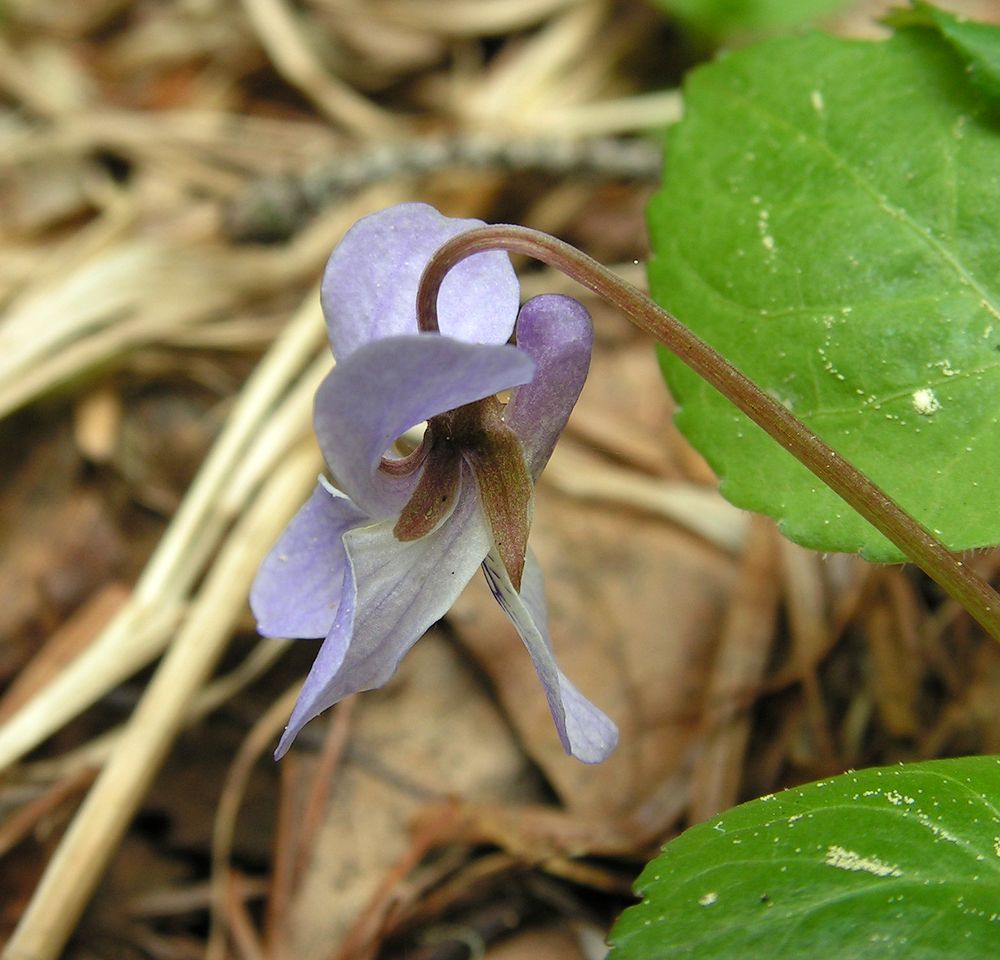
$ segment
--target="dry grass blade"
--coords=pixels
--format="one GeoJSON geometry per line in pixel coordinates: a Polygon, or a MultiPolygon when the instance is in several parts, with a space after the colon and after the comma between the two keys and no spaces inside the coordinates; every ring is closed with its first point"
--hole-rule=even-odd
{"type": "Polygon", "coordinates": [[[68,800],[85,791],[93,781],[97,773],[95,767],[82,767],[69,774],[35,799],[22,807],[13,815],[0,824],[0,856],[5,855],[35,829],[40,821],[68,800]]]}
{"type": "Polygon", "coordinates": [[[899,627],[899,614],[892,608],[891,597],[881,596],[867,609],[866,622],[871,667],[875,680],[875,702],[882,724],[890,735],[901,737],[911,737],[918,734],[922,727],[918,707],[925,672],[920,650],[909,646],[899,627]]]}
{"type": "Polygon", "coordinates": [[[48,640],[0,699],[0,726],[4,723],[43,689],[48,679],[62,669],[90,645],[93,639],[127,601],[129,590],[122,584],[114,581],[98,592],[59,629],[48,640]]]}
{"type": "Polygon", "coordinates": [[[830,638],[831,628],[825,614],[825,599],[819,557],[815,554],[785,540],[780,543],[782,573],[785,583],[785,599],[793,645],[793,657],[799,667],[810,738],[816,752],[819,766],[835,769],[836,751],[817,671],[825,651],[833,645],[830,638]]]}
{"type": "Polygon", "coordinates": [[[507,128],[522,133],[545,131],[544,119],[534,116],[543,105],[548,110],[556,103],[560,107],[589,100],[600,84],[600,79],[589,74],[587,53],[600,38],[602,29],[606,26],[607,6],[604,0],[583,0],[546,24],[512,56],[482,77],[476,87],[463,89],[461,97],[454,104],[455,111],[480,128],[487,128],[500,122],[507,128]]]}
{"type": "Polygon", "coordinates": [[[331,75],[321,64],[298,23],[294,12],[281,0],[243,0],[243,5],[262,44],[283,76],[313,102],[332,121],[359,135],[389,135],[399,128],[399,122],[331,75]]]}
{"type": "Polygon", "coordinates": [[[283,693],[257,721],[243,742],[228,772],[215,817],[212,842],[212,892],[211,931],[206,952],[206,960],[219,960],[224,956],[227,927],[225,919],[231,896],[231,870],[229,859],[238,814],[252,767],[274,744],[285,724],[302,686],[298,681],[283,693]]]}
{"type": "Polygon", "coordinates": [[[293,258],[287,252],[226,254],[211,245],[196,249],[178,244],[135,241],[104,251],[53,282],[36,282],[12,304],[0,329],[0,414],[6,414],[65,382],[118,359],[142,345],[171,338],[218,315],[224,315],[261,292],[274,289],[318,269],[334,238],[345,230],[342,215],[302,239],[293,258]]]}
{"type": "MultiPolygon", "coordinates": [[[[233,670],[218,677],[203,687],[191,701],[183,719],[186,727],[200,722],[268,671],[288,648],[290,640],[264,639],[233,670]]],[[[27,779],[47,782],[74,777],[90,770],[96,771],[103,767],[116,749],[124,732],[124,725],[89,740],[81,747],[52,759],[35,761],[26,767],[27,779]]]]}
{"type": "Polygon", "coordinates": [[[15,128],[2,146],[4,161],[11,164],[38,164],[51,155],[70,156],[103,148],[119,151],[137,160],[152,157],[164,149],[217,160],[229,168],[242,168],[252,173],[274,172],[288,166],[298,166],[328,158],[341,144],[340,138],[323,122],[255,116],[208,108],[176,108],[155,112],[97,106],[83,114],[58,118],[60,122],[48,127],[15,128]]]}
{"type": "MultiPolygon", "coordinates": [[[[232,479],[244,457],[260,463],[262,455],[256,445],[269,412],[300,375],[304,363],[314,356],[324,336],[316,297],[310,297],[247,386],[229,422],[136,587],[129,602],[94,643],[39,694],[0,729],[0,768],[7,766],[43,740],[81,710],[155,657],[161,650],[182,609],[187,594],[241,503],[230,495],[232,479]]],[[[271,463],[278,463],[287,448],[287,435],[277,449],[271,448],[271,463]]],[[[302,416],[302,400],[293,395],[292,406],[302,416]]],[[[302,436],[308,429],[307,412],[296,435],[302,436]]],[[[264,470],[260,465],[248,474],[257,478],[264,470]]],[[[288,428],[287,420],[278,413],[282,423],[288,428]]]]}
{"type": "Polygon", "coordinates": [[[571,445],[564,444],[555,451],[545,473],[546,482],[575,497],[637,508],[673,521],[719,547],[736,552],[743,546],[749,515],[733,507],[714,490],[686,483],[670,483],[642,475],[638,471],[609,466],[575,451],[571,445]]]}
{"type": "Polygon", "coordinates": [[[568,7],[577,6],[590,0],[442,0],[375,0],[374,6],[389,20],[423,30],[435,31],[452,36],[489,36],[514,31],[537,24],[568,7]]]}
{"type": "Polygon", "coordinates": [[[704,717],[705,743],[694,770],[690,808],[690,821],[700,822],[735,804],[738,800],[742,771],[751,728],[749,708],[759,691],[775,633],[778,603],[777,550],[776,532],[770,520],[756,516],[752,521],[739,577],[715,658],[716,666],[706,697],[704,717]]]}
{"type": "Polygon", "coordinates": [[[233,530],[170,649],[133,716],[119,744],[49,864],[42,881],[4,954],[5,960],[57,958],[179,728],[189,700],[207,678],[229,638],[234,620],[239,614],[257,566],[259,544],[272,542],[284,524],[288,502],[301,502],[311,487],[320,464],[317,453],[311,444],[284,462],[233,530]]]}
{"type": "Polygon", "coordinates": [[[605,137],[628,132],[637,129],[655,129],[673,125],[681,119],[682,99],[677,91],[664,91],[565,107],[559,110],[538,115],[538,126],[565,138],[605,137]]]}

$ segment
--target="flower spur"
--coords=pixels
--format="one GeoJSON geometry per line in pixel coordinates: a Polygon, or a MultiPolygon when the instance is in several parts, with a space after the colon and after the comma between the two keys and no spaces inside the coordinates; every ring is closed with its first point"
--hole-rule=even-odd
{"type": "Polygon", "coordinates": [[[447,219],[425,204],[403,204],[358,221],[331,255],[322,284],[322,303],[337,364],[317,391],[314,420],[317,437],[337,486],[322,479],[261,566],[251,592],[251,604],[262,635],[324,639],[277,750],[279,758],[308,721],[349,694],[385,685],[410,647],[446,613],[480,565],[494,595],[521,636],[541,681],[558,734],[566,752],[589,764],[604,760],[618,742],[615,724],[580,694],[558,668],[549,639],[541,572],[527,546],[534,486],[576,401],[589,367],[593,328],[585,308],[569,297],[551,295],[533,298],[518,311],[519,285],[505,253],[482,253],[458,265],[445,280],[438,303],[441,334],[418,332],[415,297],[423,267],[444,240],[480,225],[479,221],[447,219]],[[406,458],[387,453],[406,430],[424,421],[429,423],[421,445],[406,458]],[[495,396],[508,388],[513,392],[504,408],[495,396]],[[516,323],[517,346],[506,344],[516,323]]]}

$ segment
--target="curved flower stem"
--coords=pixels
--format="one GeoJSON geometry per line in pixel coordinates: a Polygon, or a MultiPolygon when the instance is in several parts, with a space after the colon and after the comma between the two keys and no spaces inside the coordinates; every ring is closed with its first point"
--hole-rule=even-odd
{"type": "Polygon", "coordinates": [[[769,396],[706,343],[632,285],[577,249],[542,232],[515,225],[496,225],[470,230],[447,241],[432,257],[422,277],[416,303],[420,330],[437,332],[437,302],[440,286],[447,272],[465,257],[492,249],[527,255],[559,270],[625,312],[636,326],[650,333],[768,433],[900,549],[966,609],[995,639],[1000,640],[1000,596],[989,584],[970,569],[888,495],[817,436],[780,403],[769,396]]]}

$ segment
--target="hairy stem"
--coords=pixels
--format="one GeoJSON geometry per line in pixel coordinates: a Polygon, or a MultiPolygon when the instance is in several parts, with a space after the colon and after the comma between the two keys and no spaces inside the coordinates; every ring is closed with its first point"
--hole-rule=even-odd
{"type": "Polygon", "coordinates": [[[559,270],[625,312],[635,325],[650,333],[768,433],[900,549],[966,609],[995,639],[1000,640],[1000,595],[858,469],[844,459],[781,404],[768,395],[705,342],[649,299],[646,295],[579,250],[542,232],[514,225],[494,225],[472,230],[448,240],[433,256],[423,274],[417,298],[418,323],[422,331],[438,331],[437,302],[440,286],[447,272],[460,261],[476,253],[497,249],[527,255],[559,270]]]}

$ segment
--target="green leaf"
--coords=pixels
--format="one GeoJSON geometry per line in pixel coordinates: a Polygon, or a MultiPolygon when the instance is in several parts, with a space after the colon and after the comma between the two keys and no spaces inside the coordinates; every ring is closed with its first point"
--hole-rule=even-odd
{"type": "Polygon", "coordinates": [[[747,803],[683,833],[646,867],[636,884],[644,902],[626,910],[612,931],[610,960],[730,960],[737,957],[766,957],[772,960],[812,957],[834,960],[961,958],[976,960],[997,955],[1000,931],[1000,757],[979,757],[928,762],[850,773],[747,803]]]}
{"type": "Polygon", "coordinates": [[[970,79],[985,93],[992,98],[1000,98],[1000,28],[993,25],[972,21],[937,8],[928,3],[915,1],[910,9],[891,11],[885,22],[898,27],[911,26],[923,26],[938,30],[966,62],[970,79]]]}
{"type": "MultiPolygon", "coordinates": [[[[881,43],[843,40],[820,34],[763,42],[693,72],[685,90],[685,118],[671,133],[662,189],[648,208],[653,253],[648,273],[653,296],[859,467],[954,550],[1000,542],[1000,511],[994,495],[994,479],[1000,472],[1000,256],[1000,142],[995,112],[970,82],[955,52],[929,30],[906,30],[881,43]]],[[[900,552],[750,421],[673,357],[663,357],[666,376],[680,407],[678,425],[719,474],[723,494],[736,505],[775,516],[790,539],[819,550],[860,552],[872,560],[902,560],[900,552]]]]}
{"type": "Polygon", "coordinates": [[[750,34],[770,34],[806,23],[845,5],[848,0],[655,0],[659,4],[696,32],[719,41],[728,37],[750,34]]]}

